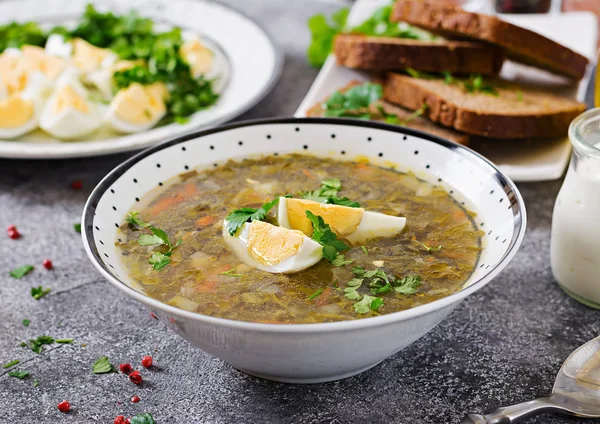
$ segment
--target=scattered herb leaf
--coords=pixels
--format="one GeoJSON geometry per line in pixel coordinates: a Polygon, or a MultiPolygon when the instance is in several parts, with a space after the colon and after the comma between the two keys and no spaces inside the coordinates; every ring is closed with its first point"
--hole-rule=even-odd
{"type": "Polygon", "coordinates": [[[71,344],[73,343],[73,339],[57,339],[56,338],[55,343],[64,344],[71,344]]]}
{"type": "Polygon", "coordinates": [[[421,278],[418,276],[412,275],[410,276],[406,276],[400,279],[396,280],[394,290],[398,293],[408,295],[413,294],[417,292],[417,288],[421,285],[421,278]]]}
{"type": "Polygon", "coordinates": [[[5,369],[9,368],[20,363],[20,360],[13,360],[3,365],[2,368],[5,369]]]}
{"type": "Polygon", "coordinates": [[[17,279],[21,279],[22,278],[29,273],[34,270],[34,266],[32,265],[23,265],[17,268],[16,268],[9,272],[10,276],[17,279]]]}
{"type": "Polygon", "coordinates": [[[35,300],[39,300],[46,295],[51,291],[51,288],[45,288],[45,289],[41,286],[37,286],[39,287],[32,287],[31,290],[31,295],[35,300]]]}
{"type": "Polygon", "coordinates": [[[319,289],[313,293],[308,297],[309,300],[313,300],[314,299],[323,293],[324,289],[322,288],[319,289]]]}
{"type": "Polygon", "coordinates": [[[81,223],[75,223],[73,226],[75,231],[78,233],[81,233],[81,223]]]}
{"type": "Polygon", "coordinates": [[[130,424],[156,424],[156,422],[153,417],[150,413],[143,413],[134,416],[130,418],[130,424]]]}
{"type": "Polygon", "coordinates": [[[36,378],[33,383],[33,387],[37,387],[39,386],[39,382],[36,378]]]}
{"type": "Polygon", "coordinates": [[[365,255],[368,255],[368,251],[366,246],[360,246],[361,249],[365,255]]]}
{"type": "Polygon", "coordinates": [[[170,263],[170,258],[171,254],[172,253],[168,252],[164,254],[160,252],[153,252],[153,253],[149,259],[149,263],[152,265],[154,270],[159,270],[161,269],[170,263]]]}
{"type": "Polygon", "coordinates": [[[343,188],[339,179],[327,179],[322,181],[320,189],[314,191],[310,191],[302,193],[303,198],[305,199],[328,204],[334,204],[344,206],[358,208],[362,206],[357,202],[352,201],[346,197],[338,197],[338,192],[343,188]]]}
{"type": "Polygon", "coordinates": [[[376,310],[383,304],[383,300],[381,298],[365,295],[361,300],[357,302],[353,305],[355,312],[362,314],[366,314],[372,310],[376,310]]]}
{"type": "MultiPolygon", "coordinates": [[[[34,339],[29,340],[29,344],[24,344],[27,346],[34,352],[38,354],[41,354],[43,350],[43,345],[50,345],[54,343],[54,338],[50,336],[42,335],[34,339]]],[[[20,345],[23,346],[24,342],[20,345]]]]}
{"type": "Polygon", "coordinates": [[[102,356],[93,364],[92,368],[92,372],[95,374],[102,374],[106,373],[117,372],[116,371],[113,365],[109,362],[109,358],[106,356],[102,356]]]}
{"type": "Polygon", "coordinates": [[[26,327],[28,327],[31,321],[28,319],[23,319],[22,321],[22,325],[26,327]]]}
{"type": "Polygon", "coordinates": [[[323,246],[323,250],[322,253],[323,257],[331,262],[336,259],[338,252],[343,252],[349,249],[349,246],[342,241],[337,239],[336,235],[331,230],[329,225],[325,223],[322,217],[314,215],[311,211],[306,210],[305,213],[307,217],[311,222],[313,227],[312,239],[323,246]]]}
{"type": "Polygon", "coordinates": [[[9,376],[14,377],[20,379],[24,379],[30,375],[30,372],[28,371],[12,371],[8,373],[9,376]]]}
{"type": "Polygon", "coordinates": [[[275,199],[262,205],[262,207],[258,209],[252,208],[243,208],[235,210],[228,215],[225,223],[227,231],[231,236],[235,236],[238,230],[242,227],[244,223],[257,220],[259,221],[263,221],[270,210],[279,203],[279,198],[275,198],[275,199]]]}

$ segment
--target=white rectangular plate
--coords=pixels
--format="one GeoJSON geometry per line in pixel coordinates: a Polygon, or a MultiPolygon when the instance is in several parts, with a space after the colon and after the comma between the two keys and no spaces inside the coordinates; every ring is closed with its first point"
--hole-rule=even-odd
{"type": "MultiPolygon", "coordinates": [[[[538,140],[534,142],[512,141],[501,141],[477,143],[470,146],[494,162],[507,175],[515,181],[540,181],[557,179],[561,177],[568,164],[571,148],[568,137],[546,140],[538,140]]],[[[535,31],[568,47],[591,59],[595,57],[598,27],[596,17],[586,11],[566,14],[528,15],[502,15],[503,19],[535,31]]],[[[309,109],[352,80],[366,81],[371,77],[368,73],[345,68],[336,65],[334,56],[330,56],[323,67],[295,114],[296,117],[304,117],[309,109]]],[[[507,61],[501,72],[501,77],[508,80],[552,87],[555,92],[564,94],[583,102],[590,77],[592,65],[589,66],[585,77],[577,84],[566,84],[564,79],[552,75],[546,72],[507,61]]],[[[348,19],[348,26],[358,25],[372,14],[375,9],[388,3],[388,0],[358,0],[352,9],[348,19]]]]}

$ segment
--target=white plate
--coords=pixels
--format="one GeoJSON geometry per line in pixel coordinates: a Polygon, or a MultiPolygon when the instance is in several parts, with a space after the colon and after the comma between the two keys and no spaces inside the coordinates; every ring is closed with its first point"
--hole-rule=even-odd
{"type": "Polygon", "coordinates": [[[77,0],[17,0],[0,3],[0,24],[12,21],[35,21],[45,25],[56,25],[78,20],[87,4],[91,2],[100,10],[110,10],[117,14],[123,14],[135,9],[141,15],[152,19],[159,25],[178,26],[205,39],[223,55],[227,64],[227,80],[219,101],[211,108],[195,113],[186,124],[172,124],[131,135],[121,135],[107,132],[94,134],[88,139],[80,141],[61,142],[40,131],[32,133],[14,141],[0,140],[0,157],[42,159],[94,156],[140,149],[179,135],[227,121],[243,113],[263,98],[273,87],[281,73],[283,56],[264,30],[241,13],[215,2],[199,0],[131,0],[127,1],[77,0]]]}
{"type": "MultiPolygon", "coordinates": [[[[568,163],[571,149],[567,136],[561,139],[541,140],[529,143],[518,141],[480,143],[470,146],[497,164],[502,171],[515,181],[538,181],[560,179],[568,163]]],[[[502,18],[521,26],[531,29],[568,47],[591,59],[595,57],[597,37],[597,20],[593,14],[584,12],[565,14],[531,15],[503,15],[502,18]]],[[[352,80],[364,81],[369,79],[368,73],[336,66],[334,57],[330,56],[294,116],[304,118],[308,109],[352,80]]],[[[584,78],[577,84],[566,84],[564,79],[552,75],[544,71],[524,66],[508,61],[502,69],[501,76],[507,80],[528,82],[552,87],[557,91],[583,102],[591,73],[591,64],[584,78]]],[[[389,2],[386,0],[358,0],[352,9],[348,21],[349,26],[357,25],[369,17],[375,9],[389,2]]]]}

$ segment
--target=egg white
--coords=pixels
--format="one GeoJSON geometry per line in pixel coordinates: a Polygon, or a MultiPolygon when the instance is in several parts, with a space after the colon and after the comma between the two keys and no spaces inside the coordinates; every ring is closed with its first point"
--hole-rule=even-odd
{"type": "Polygon", "coordinates": [[[84,136],[96,130],[102,123],[102,107],[88,99],[88,93],[78,80],[73,77],[62,78],[53,94],[49,97],[42,110],[40,117],[40,127],[53,136],[62,139],[72,139],[84,136]],[[89,112],[83,112],[72,107],[67,107],[58,113],[54,111],[55,105],[59,91],[68,85],[84,100],[89,112]]]}
{"type": "Polygon", "coordinates": [[[238,258],[247,265],[260,270],[272,273],[280,273],[287,274],[299,272],[308,268],[319,262],[322,258],[322,246],[304,235],[302,244],[296,254],[277,264],[271,265],[265,265],[252,258],[248,252],[248,239],[249,229],[253,222],[244,224],[235,236],[231,236],[227,230],[225,221],[223,227],[223,236],[226,243],[238,258]]]}

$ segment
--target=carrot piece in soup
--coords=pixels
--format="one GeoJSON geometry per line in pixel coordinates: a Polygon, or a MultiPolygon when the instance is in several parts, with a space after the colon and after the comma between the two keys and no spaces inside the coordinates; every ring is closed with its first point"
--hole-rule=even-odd
{"type": "Polygon", "coordinates": [[[202,228],[207,227],[211,225],[216,222],[216,217],[213,215],[208,215],[198,219],[196,222],[197,226],[202,228]]]}
{"type": "Polygon", "coordinates": [[[313,173],[310,170],[306,169],[302,169],[302,173],[307,177],[311,179],[315,180],[317,179],[313,173]]]}

